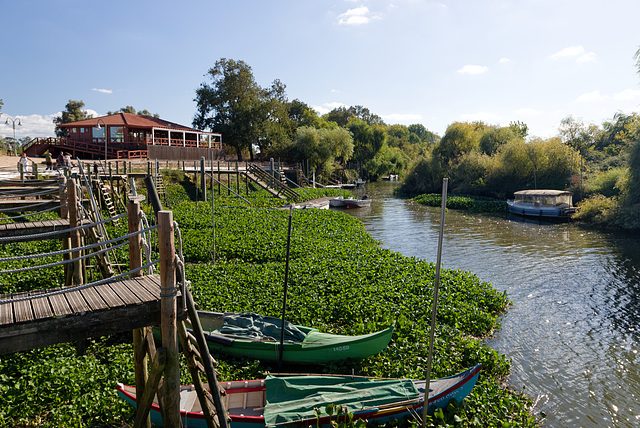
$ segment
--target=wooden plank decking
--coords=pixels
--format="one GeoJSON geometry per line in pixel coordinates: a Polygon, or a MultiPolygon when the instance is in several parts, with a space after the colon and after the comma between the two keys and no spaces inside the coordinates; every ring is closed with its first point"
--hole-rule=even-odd
{"type": "MultiPolygon", "coordinates": [[[[26,239],[21,238],[28,235],[39,234],[69,228],[69,219],[51,219],[53,220],[31,221],[0,224],[0,237],[15,237],[15,241],[42,240],[43,238],[39,237],[26,239]]],[[[69,232],[49,236],[48,239],[59,239],[69,237],[69,232]]]]}
{"type": "Polygon", "coordinates": [[[37,348],[63,342],[68,342],[86,338],[112,334],[146,326],[160,324],[160,279],[159,274],[141,277],[118,280],[110,283],[55,295],[42,297],[44,293],[53,290],[40,290],[28,293],[16,293],[9,295],[0,295],[0,355],[37,348]],[[28,295],[28,300],[4,303],[5,300],[28,295]]]}

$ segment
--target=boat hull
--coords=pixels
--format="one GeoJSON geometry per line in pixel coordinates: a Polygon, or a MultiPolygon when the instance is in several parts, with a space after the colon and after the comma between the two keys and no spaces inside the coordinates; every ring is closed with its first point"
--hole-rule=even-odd
{"type": "Polygon", "coordinates": [[[524,216],[554,218],[568,218],[575,212],[575,208],[571,207],[570,208],[542,207],[538,207],[526,204],[519,204],[513,201],[508,201],[508,209],[510,213],[524,216]]]}
{"type": "MultiPolygon", "coordinates": [[[[452,399],[461,402],[466,398],[476,384],[481,368],[480,364],[454,376],[434,380],[430,383],[431,395],[429,399],[428,413],[432,414],[438,408],[445,408],[452,399]]],[[[420,395],[415,399],[354,411],[354,420],[366,420],[370,422],[386,423],[392,418],[400,419],[406,417],[413,417],[417,414],[421,415],[424,404],[425,381],[413,381],[420,395]]],[[[259,428],[266,427],[263,411],[265,407],[248,408],[242,410],[250,414],[236,414],[235,409],[230,410],[231,428],[259,428]]],[[[226,391],[227,403],[233,402],[233,396],[244,393],[259,392],[261,397],[265,388],[264,380],[225,382],[220,384],[226,391]]],[[[182,406],[187,400],[181,400],[181,417],[184,426],[199,428],[203,428],[207,426],[202,412],[193,412],[185,410],[182,406]]],[[[118,383],[117,388],[118,394],[130,404],[136,408],[136,399],[135,388],[118,383]]],[[[158,405],[154,401],[150,413],[151,421],[158,426],[163,427],[158,405]]],[[[315,417],[305,417],[289,423],[299,426],[317,425],[315,417]]],[[[320,419],[319,425],[323,427],[331,427],[334,419],[325,416],[320,419]]],[[[181,386],[181,392],[190,391],[193,386],[181,386]]],[[[313,415],[313,408],[308,408],[309,413],[313,415]]]]}
{"type": "MultiPolygon", "coordinates": [[[[356,359],[366,358],[382,351],[387,347],[392,337],[393,327],[389,327],[388,329],[373,333],[359,336],[346,336],[321,333],[312,329],[305,340],[301,343],[284,342],[282,362],[309,364],[323,364],[331,361],[342,360],[349,358],[356,359]]],[[[229,340],[216,334],[205,333],[209,350],[235,357],[240,357],[271,361],[277,361],[279,357],[280,342],[276,341],[257,341],[238,339],[229,340]]]]}
{"type": "MultiPolygon", "coordinates": [[[[309,327],[293,325],[301,334],[293,340],[285,340],[283,350],[282,361],[286,363],[299,364],[323,364],[333,361],[350,359],[363,359],[379,353],[387,347],[392,337],[393,331],[393,326],[380,331],[364,335],[352,336],[324,333],[309,327]]],[[[280,329],[277,333],[275,340],[273,336],[260,339],[245,337],[240,337],[221,333],[217,330],[222,327],[225,314],[205,311],[198,311],[199,317],[209,349],[214,352],[240,358],[247,358],[270,361],[278,361],[280,357],[280,329]]],[[[156,339],[160,339],[159,329],[154,327],[153,331],[156,339]]]]}

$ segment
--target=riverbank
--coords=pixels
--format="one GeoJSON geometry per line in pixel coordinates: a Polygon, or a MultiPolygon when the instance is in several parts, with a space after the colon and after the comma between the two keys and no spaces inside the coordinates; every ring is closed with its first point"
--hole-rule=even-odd
{"type": "MultiPolygon", "coordinates": [[[[293,322],[340,334],[361,334],[395,324],[394,336],[388,349],[368,360],[334,363],[316,370],[334,373],[352,373],[375,376],[422,378],[425,369],[434,268],[432,264],[380,248],[361,223],[345,214],[326,210],[299,210],[294,213],[291,251],[288,318],[293,322]]],[[[269,209],[249,209],[240,198],[220,197],[216,202],[215,229],[215,265],[212,261],[213,239],[211,204],[192,202],[183,186],[170,186],[168,195],[182,235],[187,275],[200,309],[222,311],[250,311],[276,316],[280,315],[288,212],[269,209]]],[[[132,355],[129,335],[91,340],[87,355],[76,357],[70,344],[3,357],[0,363],[0,425],[47,426],[125,426],[131,421],[132,410],[115,395],[115,382],[133,383],[132,355]]],[[[525,396],[498,387],[509,371],[509,361],[479,339],[500,328],[500,317],[509,306],[508,297],[468,272],[444,269],[442,273],[441,294],[433,377],[448,376],[478,363],[484,364],[480,380],[462,407],[453,409],[432,421],[434,426],[442,426],[457,417],[461,425],[500,426],[504,423],[515,423],[521,426],[535,426],[536,422],[528,410],[530,402],[525,396]]],[[[260,377],[274,368],[270,364],[247,360],[228,359],[217,355],[221,379],[232,380],[260,377]]],[[[12,279],[24,289],[30,284],[55,283],[50,277],[61,272],[38,272],[45,277],[37,279],[18,275],[12,279]]],[[[1,250],[7,254],[33,252],[32,245],[6,244],[1,250]]],[[[256,201],[263,201],[261,194],[256,191],[256,201]]]]}

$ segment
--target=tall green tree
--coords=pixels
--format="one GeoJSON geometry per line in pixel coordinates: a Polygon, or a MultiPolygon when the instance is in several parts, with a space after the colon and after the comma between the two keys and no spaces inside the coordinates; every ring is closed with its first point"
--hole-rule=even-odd
{"type": "Polygon", "coordinates": [[[197,112],[193,121],[193,126],[200,129],[209,129],[223,134],[225,144],[229,144],[235,149],[239,161],[243,159],[243,151],[247,151],[252,159],[254,155],[254,146],[258,147],[264,144],[263,139],[268,137],[266,133],[265,121],[271,118],[277,119],[273,116],[274,108],[269,102],[274,97],[282,99],[285,86],[276,80],[270,89],[263,89],[255,81],[251,67],[243,61],[222,58],[206,73],[211,82],[203,82],[196,91],[197,112]]]}
{"type": "MultiPolygon", "coordinates": [[[[58,116],[53,119],[53,123],[57,125],[79,121],[94,117],[85,110],[84,111],[85,104],[83,101],[69,100],[60,116],[58,116]]],[[[56,126],[56,136],[63,138],[68,136],[65,129],[56,126]]]]}
{"type": "Polygon", "coordinates": [[[330,174],[334,161],[348,161],[353,153],[353,142],[350,132],[343,128],[335,127],[333,129],[323,128],[319,129],[307,126],[302,126],[297,129],[295,143],[296,160],[301,161],[308,160],[311,167],[325,174],[330,174]]]}
{"type": "Polygon", "coordinates": [[[136,111],[136,109],[132,106],[127,106],[113,112],[108,110],[107,115],[110,115],[118,113],[127,113],[134,114],[151,117],[158,118],[159,118],[159,114],[155,113],[153,114],[146,109],[136,111]]]}
{"type": "Polygon", "coordinates": [[[353,136],[354,146],[354,160],[359,161],[365,161],[374,158],[384,145],[387,137],[385,126],[378,124],[371,125],[362,119],[357,117],[352,117],[347,126],[347,128],[353,136]]]}

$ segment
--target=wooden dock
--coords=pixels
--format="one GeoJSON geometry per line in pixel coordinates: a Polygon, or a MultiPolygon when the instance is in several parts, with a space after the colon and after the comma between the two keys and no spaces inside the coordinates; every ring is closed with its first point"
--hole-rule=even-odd
{"type": "Polygon", "coordinates": [[[27,350],[59,343],[117,333],[160,323],[160,275],[152,275],[118,280],[105,284],[43,297],[44,294],[57,289],[0,295],[0,355],[27,350]],[[1,303],[9,299],[27,297],[29,299],[5,303],[1,303]]]}
{"type": "MultiPolygon", "coordinates": [[[[40,240],[44,238],[39,237],[25,238],[26,236],[51,232],[58,230],[69,228],[69,219],[51,219],[53,220],[31,221],[0,224],[0,238],[9,237],[15,237],[15,241],[40,240]]],[[[57,234],[52,238],[56,239],[69,238],[69,232],[64,233],[57,234]]]]}

